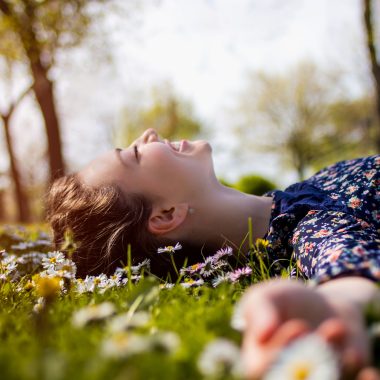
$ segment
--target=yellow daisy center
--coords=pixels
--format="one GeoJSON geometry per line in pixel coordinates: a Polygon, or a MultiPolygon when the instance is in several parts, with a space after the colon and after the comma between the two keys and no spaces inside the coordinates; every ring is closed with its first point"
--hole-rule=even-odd
{"type": "Polygon", "coordinates": [[[292,370],[292,378],[295,380],[306,380],[308,379],[311,372],[311,368],[310,364],[304,363],[297,363],[293,369],[292,370]]]}

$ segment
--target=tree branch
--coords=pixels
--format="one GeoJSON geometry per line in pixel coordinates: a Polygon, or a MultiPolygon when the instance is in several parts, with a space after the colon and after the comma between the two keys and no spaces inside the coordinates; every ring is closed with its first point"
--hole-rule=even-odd
{"type": "Polygon", "coordinates": [[[372,13],[371,8],[372,0],[363,0],[364,6],[364,20],[366,32],[367,42],[367,46],[369,53],[371,64],[372,71],[378,86],[380,86],[380,66],[377,61],[377,57],[376,48],[374,40],[374,29],[372,19],[372,13]]]}
{"type": "Polygon", "coordinates": [[[0,112],[0,116],[3,120],[10,119],[10,118],[18,105],[28,93],[32,90],[33,86],[33,84],[32,84],[26,88],[10,106],[7,112],[3,113],[0,112]]]}

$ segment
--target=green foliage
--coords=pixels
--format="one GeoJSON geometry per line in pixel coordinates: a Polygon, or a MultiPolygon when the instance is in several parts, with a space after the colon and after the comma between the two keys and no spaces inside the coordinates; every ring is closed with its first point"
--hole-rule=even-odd
{"type": "Polygon", "coordinates": [[[153,128],[157,131],[159,135],[170,140],[190,139],[199,134],[202,129],[202,124],[196,117],[193,112],[191,104],[174,93],[170,87],[166,86],[153,90],[152,102],[149,106],[143,107],[137,107],[125,106],[122,113],[122,119],[120,124],[115,131],[115,144],[121,146],[127,146],[144,132],[147,128],[153,128]]]}
{"type": "Polygon", "coordinates": [[[265,152],[273,152],[281,156],[282,163],[287,166],[297,171],[300,180],[304,179],[307,168],[320,168],[337,160],[351,158],[361,155],[367,155],[374,152],[374,139],[377,127],[374,114],[374,99],[369,97],[353,100],[348,100],[342,95],[343,87],[340,83],[339,73],[330,73],[324,72],[312,64],[308,63],[302,63],[283,75],[270,75],[263,73],[258,73],[252,76],[240,101],[239,111],[241,115],[241,124],[235,129],[242,142],[242,146],[249,150],[254,147],[265,152]]]}
{"type": "MultiPolygon", "coordinates": [[[[42,59],[45,67],[51,67],[54,62],[56,53],[59,49],[76,46],[83,40],[96,13],[95,8],[89,9],[87,0],[48,1],[22,0],[9,1],[7,0],[2,0],[0,5],[0,55],[12,60],[33,60],[42,59]]],[[[103,3],[103,0],[97,0],[97,3],[103,3]]]]}
{"type": "MultiPolygon", "coordinates": [[[[40,304],[39,291],[33,282],[38,282],[38,276],[9,277],[0,281],[0,367],[1,379],[8,380],[63,380],[76,379],[80,380],[157,379],[175,380],[180,379],[211,379],[200,372],[198,362],[206,346],[217,338],[224,338],[237,347],[241,344],[241,334],[231,327],[231,318],[236,304],[248,285],[269,278],[269,268],[265,262],[267,241],[262,239],[252,241],[252,224],[250,220],[248,237],[251,249],[249,266],[256,257],[256,270],[252,271],[249,281],[226,282],[216,287],[204,285],[199,287],[187,287],[177,284],[170,287],[152,277],[146,277],[128,286],[117,286],[79,293],[75,288],[74,279],[66,281],[64,291],[40,304]],[[89,313],[93,317],[81,325],[73,323],[78,312],[106,304],[113,306],[112,312],[100,318],[93,318],[95,312],[89,313]],[[122,316],[127,317],[128,324],[122,325],[113,323],[122,316]],[[111,341],[114,351],[109,351],[111,341]],[[147,316],[145,320],[140,319],[142,315],[147,316]]],[[[3,228],[0,243],[10,248],[18,256],[34,252],[45,238],[38,227],[31,230],[3,228]],[[29,252],[19,252],[11,246],[30,242],[29,252]]],[[[238,379],[226,370],[211,378],[221,380],[238,379]]],[[[370,319],[375,322],[380,319],[373,312],[370,319]]],[[[3,261],[3,255],[0,262],[3,266],[11,260],[3,261]]],[[[289,277],[289,273],[282,272],[282,276],[289,277]]]]}
{"type": "Polygon", "coordinates": [[[261,176],[257,175],[245,175],[240,178],[234,185],[235,188],[243,192],[250,194],[258,195],[262,195],[268,191],[276,189],[278,187],[274,183],[268,180],[261,176]]]}
{"type": "Polygon", "coordinates": [[[234,187],[234,185],[223,178],[218,178],[218,181],[223,185],[227,187],[234,187]]]}

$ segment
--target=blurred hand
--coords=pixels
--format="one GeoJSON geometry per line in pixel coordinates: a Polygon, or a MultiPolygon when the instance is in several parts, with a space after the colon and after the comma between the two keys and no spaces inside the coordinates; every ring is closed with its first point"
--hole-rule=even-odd
{"type": "MultiPolygon", "coordinates": [[[[369,344],[361,313],[358,308],[349,302],[336,299],[333,294],[328,296],[320,294],[316,289],[306,287],[303,283],[289,280],[274,280],[253,286],[244,296],[242,300],[242,309],[246,327],[244,332],[242,352],[245,371],[247,379],[255,379],[260,378],[274,361],[285,346],[298,337],[313,332],[319,335],[332,346],[337,353],[344,373],[355,373],[370,361],[369,344]]],[[[359,377],[358,380],[371,380],[377,377],[359,377]]]]}

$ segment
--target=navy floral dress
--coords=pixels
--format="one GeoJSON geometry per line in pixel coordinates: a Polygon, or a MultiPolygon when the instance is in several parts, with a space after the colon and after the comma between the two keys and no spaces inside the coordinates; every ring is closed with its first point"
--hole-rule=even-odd
{"type": "Polygon", "coordinates": [[[273,197],[271,216],[269,229],[265,237],[269,242],[268,253],[274,269],[288,266],[290,260],[296,263],[299,270],[304,276],[318,284],[339,276],[358,275],[380,282],[380,155],[339,162],[323,169],[306,180],[292,185],[283,191],[277,190],[264,194],[273,197]]]}

